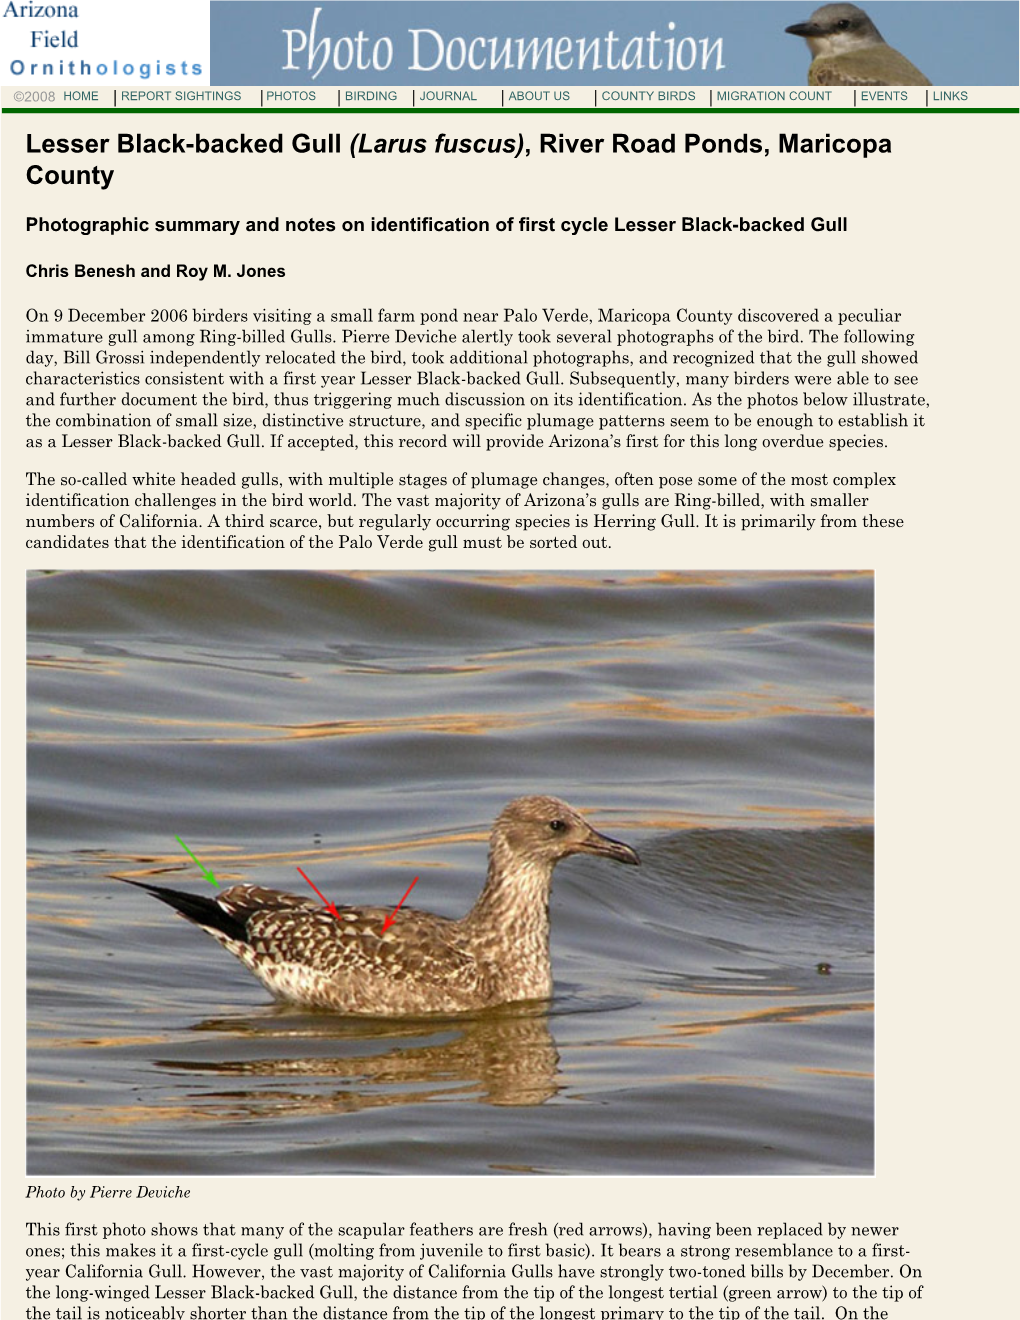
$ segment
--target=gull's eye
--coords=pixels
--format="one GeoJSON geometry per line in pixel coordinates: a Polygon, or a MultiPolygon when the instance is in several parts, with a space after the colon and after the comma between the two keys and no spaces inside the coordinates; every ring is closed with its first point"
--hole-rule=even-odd
{"type": "Polygon", "coordinates": [[[556,819],[550,822],[550,829],[556,832],[563,831],[566,827],[566,823],[562,820],[556,819]]]}

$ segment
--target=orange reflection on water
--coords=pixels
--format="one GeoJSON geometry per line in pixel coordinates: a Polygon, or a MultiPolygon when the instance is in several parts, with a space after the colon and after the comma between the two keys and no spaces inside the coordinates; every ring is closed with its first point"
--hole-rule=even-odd
{"type": "Polygon", "coordinates": [[[660,1035],[617,1039],[614,1043],[622,1047],[641,1048],[692,1048],[687,1042],[690,1038],[717,1035],[728,1030],[763,1024],[802,1024],[821,1019],[835,1018],[849,1014],[874,1012],[874,1003],[867,1001],[854,1001],[840,1005],[775,1005],[761,1009],[754,1009],[724,1018],[694,1022],[688,1021],[662,1025],[657,1030],[668,1033],[669,1039],[660,1035]]]}

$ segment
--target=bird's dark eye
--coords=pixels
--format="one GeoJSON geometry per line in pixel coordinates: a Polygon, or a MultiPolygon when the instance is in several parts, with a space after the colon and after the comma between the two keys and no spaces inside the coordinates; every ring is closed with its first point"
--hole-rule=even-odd
{"type": "Polygon", "coordinates": [[[841,30],[847,30],[851,25],[849,20],[844,19],[837,22],[837,28],[841,30]]]}
{"type": "Polygon", "coordinates": [[[566,827],[565,821],[558,819],[556,819],[550,822],[550,829],[557,832],[564,830],[566,827]]]}

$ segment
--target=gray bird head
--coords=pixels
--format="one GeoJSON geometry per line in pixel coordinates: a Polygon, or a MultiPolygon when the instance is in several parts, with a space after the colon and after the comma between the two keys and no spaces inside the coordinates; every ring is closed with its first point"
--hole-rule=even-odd
{"type": "Polygon", "coordinates": [[[856,5],[848,3],[825,4],[817,9],[806,22],[794,24],[784,29],[787,33],[805,38],[813,56],[836,56],[884,43],[883,39],[868,15],[856,5]]]}
{"type": "Polygon", "coordinates": [[[577,853],[589,853],[629,864],[640,864],[638,854],[627,845],[603,835],[592,828],[582,816],[561,800],[547,796],[528,796],[513,800],[503,810],[494,825],[492,833],[492,851],[499,852],[508,847],[519,857],[546,864],[551,869],[559,860],[577,853]]]}

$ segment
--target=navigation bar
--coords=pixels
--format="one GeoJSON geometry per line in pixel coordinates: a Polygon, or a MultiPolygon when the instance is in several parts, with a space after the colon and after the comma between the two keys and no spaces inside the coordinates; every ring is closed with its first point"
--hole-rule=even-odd
{"type": "Polygon", "coordinates": [[[346,86],[299,87],[78,87],[6,87],[0,90],[2,109],[154,111],[161,110],[336,111],[598,111],[719,112],[739,110],[822,111],[1013,109],[1020,107],[1020,89],[1013,87],[822,88],[818,87],[566,87],[405,86],[383,87],[346,86]]]}

